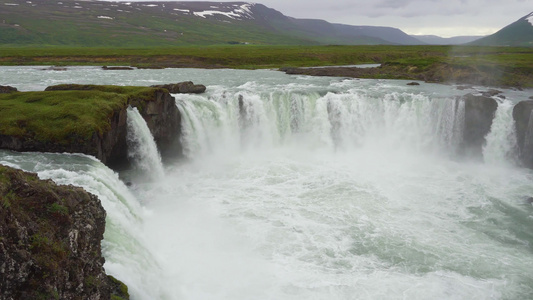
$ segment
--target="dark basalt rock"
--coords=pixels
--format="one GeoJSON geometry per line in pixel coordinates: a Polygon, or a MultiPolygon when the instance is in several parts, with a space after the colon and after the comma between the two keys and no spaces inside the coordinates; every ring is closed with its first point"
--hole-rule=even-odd
{"type": "Polygon", "coordinates": [[[67,71],[67,68],[65,67],[60,67],[52,66],[50,67],[41,69],[41,70],[46,71],[67,71]]]}
{"type": "Polygon", "coordinates": [[[77,187],[69,186],[58,186],[50,180],[39,180],[36,175],[0,165],[0,299],[112,299],[129,299],[127,288],[119,281],[106,275],[103,267],[104,261],[101,251],[101,242],[104,235],[106,214],[97,197],[77,187]]]}
{"type": "Polygon", "coordinates": [[[103,66],[102,69],[105,70],[134,70],[134,68],[133,67],[119,66],[114,66],[110,67],[106,66],[103,66]]]}
{"type": "Polygon", "coordinates": [[[407,85],[412,86],[417,86],[421,84],[417,82],[409,82],[411,83],[407,83],[407,85]]]}
{"type": "MultiPolygon", "coordinates": [[[[181,125],[181,115],[176,105],[175,98],[163,89],[156,92],[152,101],[145,101],[145,99],[131,99],[130,105],[137,108],[145,120],[163,157],[166,158],[180,156],[182,153],[182,148],[180,143],[181,125]]],[[[124,138],[123,142],[126,143],[124,138]]]]}
{"type": "Polygon", "coordinates": [[[490,97],[478,96],[467,94],[462,99],[465,103],[465,119],[463,137],[463,141],[461,144],[460,152],[468,157],[481,158],[482,156],[482,147],[486,142],[485,137],[490,131],[493,119],[498,106],[497,101],[490,97]]]}
{"type": "Polygon", "coordinates": [[[485,91],[481,92],[482,96],[489,97],[490,97],[498,95],[502,93],[503,92],[498,90],[492,89],[487,90],[489,91],[485,91]]]}
{"type": "Polygon", "coordinates": [[[203,85],[197,85],[190,81],[185,81],[187,82],[182,82],[175,84],[153,85],[152,87],[162,88],[166,89],[171,93],[197,93],[195,94],[204,93],[206,89],[207,88],[203,85]]]}
{"type": "Polygon", "coordinates": [[[457,90],[462,90],[471,89],[474,87],[467,85],[461,85],[456,87],[457,90]]]}
{"type": "Polygon", "coordinates": [[[19,91],[15,88],[10,86],[1,86],[0,84],[0,93],[9,93],[16,92],[19,91]]]}
{"type": "Polygon", "coordinates": [[[518,147],[519,157],[521,161],[524,166],[529,168],[533,168],[533,100],[526,100],[518,103],[513,109],[513,117],[515,121],[515,125],[518,147]]]}

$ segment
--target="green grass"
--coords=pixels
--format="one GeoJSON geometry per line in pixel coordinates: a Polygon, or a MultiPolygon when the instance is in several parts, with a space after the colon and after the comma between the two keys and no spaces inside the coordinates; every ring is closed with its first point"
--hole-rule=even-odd
{"type": "Polygon", "coordinates": [[[324,46],[270,46],[248,45],[215,45],[217,46],[122,48],[21,47],[0,47],[0,65],[126,65],[151,68],[176,67],[257,69],[266,68],[327,66],[378,63],[386,65],[392,73],[383,72],[367,78],[395,78],[414,79],[397,74],[402,72],[422,76],[423,71],[440,74],[436,81],[441,82],[449,78],[466,78],[468,73],[482,72],[488,84],[499,84],[507,86],[533,87],[533,48],[509,47],[445,46],[343,46],[336,45],[324,46]]]}
{"type": "Polygon", "coordinates": [[[7,94],[0,94],[0,134],[29,138],[44,142],[52,142],[62,144],[76,143],[89,140],[94,133],[101,134],[110,129],[110,118],[114,111],[122,109],[132,97],[138,98],[151,99],[156,89],[145,87],[90,86],[79,86],[88,88],[92,90],[76,90],[33,92],[19,92],[7,94]]]}
{"type": "Polygon", "coordinates": [[[457,64],[495,64],[509,66],[533,67],[533,48],[484,47],[420,46],[268,46],[246,45],[219,45],[213,46],[178,47],[130,48],[108,48],[30,47],[1,47],[0,52],[0,64],[7,65],[122,65],[148,66],[171,66],[178,63],[189,63],[207,67],[212,66],[247,69],[310,66],[339,65],[366,63],[376,63],[393,62],[421,66],[428,66],[437,62],[445,62],[457,64]]]}

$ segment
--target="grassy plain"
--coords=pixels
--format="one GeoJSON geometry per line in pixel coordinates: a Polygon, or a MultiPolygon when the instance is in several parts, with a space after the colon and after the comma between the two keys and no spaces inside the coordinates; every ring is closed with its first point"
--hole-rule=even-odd
{"type": "Polygon", "coordinates": [[[501,64],[508,66],[533,66],[533,48],[493,47],[453,46],[390,46],[386,45],[370,46],[269,46],[243,45],[223,45],[221,46],[171,47],[153,48],[86,48],[54,47],[30,48],[22,47],[0,47],[0,65],[92,65],[104,63],[111,65],[125,65],[155,67],[164,67],[182,63],[195,63],[204,67],[255,68],[268,68],[288,66],[294,67],[307,66],[340,65],[362,63],[373,63],[394,62],[424,66],[430,65],[435,62],[448,62],[462,64],[476,64],[480,63],[501,64]]]}
{"type": "MultiPolygon", "coordinates": [[[[66,48],[58,47],[48,48],[0,47],[0,65],[56,65],[60,66],[71,65],[125,65],[149,68],[180,67],[256,69],[262,68],[303,67],[346,65],[370,63],[378,63],[417,73],[453,69],[453,72],[481,72],[497,74],[507,82],[503,85],[515,85],[533,88],[533,52],[533,48],[496,47],[456,46],[324,46],[268,46],[246,45],[144,48],[66,48]]],[[[382,73],[376,78],[387,78],[387,74],[382,73]]],[[[406,74],[405,79],[412,78],[406,74]]]]}
{"type": "Polygon", "coordinates": [[[109,119],[115,110],[119,110],[127,105],[129,99],[133,97],[150,99],[156,89],[147,87],[90,86],[80,86],[88,88],[84,90],[60,90],[36,92],[17,92],[5,94],[0,94],[0,134],[20,137],[24,137],[43,142],[52,142],[64,144],[89,140],[94,132],[101,134],[109,129],[110,124],[109,119]]]}

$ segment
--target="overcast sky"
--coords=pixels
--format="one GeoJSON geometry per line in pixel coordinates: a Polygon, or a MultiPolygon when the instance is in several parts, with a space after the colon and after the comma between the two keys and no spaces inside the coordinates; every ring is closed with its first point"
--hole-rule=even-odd
{"type": "MultiPolygon", "coordinates": [[[[257,2],[279,11],[288,16],[299,18],[323,19],[333,23],[339,23],[357,25],[389,26],[399,28],[409,34],[438,35],[444,37],[463,35],[488,35],[493,33],[533,11],[533,0],[262,0],[257,2]]],[[[217,2],[231,2],[233,1],[218,1],[217,2]]]]}

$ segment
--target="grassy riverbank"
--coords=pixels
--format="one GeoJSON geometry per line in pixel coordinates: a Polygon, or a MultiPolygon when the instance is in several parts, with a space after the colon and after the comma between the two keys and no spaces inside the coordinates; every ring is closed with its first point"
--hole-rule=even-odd
{"type": "MultiPolygon", "coordinates": [[[[386,64],[402,71],[392,76],[384,72],[370,77],[375,78],[395,78],[412,79],[407,73],[442,72],[453,69],[453,73],[462,72],[481,72],[492,74],[509,86],[533,87],[533,48],[451,46],[266,46],[233,45],[227,46],[155,48],[134,49],[127,48],[0,48],[0,65],[116,65],[126,65],[145,68],[184,67],[207,68],[233,68],[246,69],[319,66],[346,65],[372,63],[386,64]]],[[[441,77],[449,76],[446,72],[441,77]]]]}
{"type": "Polygon", "coordinates": [[[94,133],[101,134],[110,129],[110,119],[114,111],[120,110],[126,106],[130,98],[144,98],[149,99],[157,89],[145,87],[90,86],[85,90],[61,90],[37,92],[16,92],[5,94],[0,94],[0,135],[11,136],[29,139],[45,143],[57,143],[61,144],[78,143],[84,143],[90,139],[94,133]]]}

